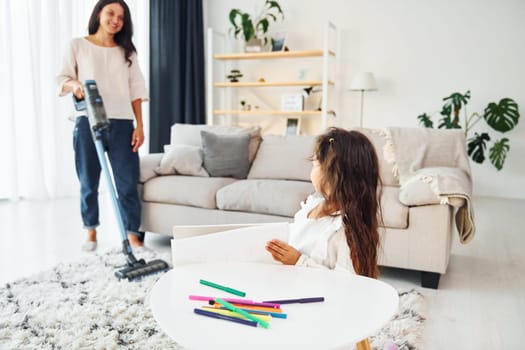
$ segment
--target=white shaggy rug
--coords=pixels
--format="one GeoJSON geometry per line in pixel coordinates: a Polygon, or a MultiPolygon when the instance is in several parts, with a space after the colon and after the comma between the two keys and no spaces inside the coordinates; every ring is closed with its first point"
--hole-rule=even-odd
{"type": "MultiPolygon", "coordinates": [[[[114,276],[115,267],[125,264],[121,251],[116,249],[101,255],[93,255],[75,263],[60,264],[51,270],[26,278],[0,286],[0,349],[177,349],[182,349],[158,328],[145,299],[154,284],[161,275],[153,275],[138,281],[129,282],[126,280],[118,281],[114,276]]],[[[423,314],[424,302],[422,295],[414,290],[400,293],[400,308],[396,317],[376,335],[369,339],[372,348],[382,350],[385,343],[395,342],[401,350],[419,349],[418,343],[425,319],[423,314]]],[[[148,261],[155,258],[161,258],[169,262],[169,256],[159,256],[147,250],[136,254],[148,261]]]]}

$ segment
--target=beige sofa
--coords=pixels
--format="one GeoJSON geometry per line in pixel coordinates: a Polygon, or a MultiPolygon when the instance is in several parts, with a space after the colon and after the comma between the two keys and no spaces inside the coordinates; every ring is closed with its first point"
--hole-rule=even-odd
{"type": "MultiPolygon", "coordinates": [[[[460,240],[467,243],[472,237],[474,232],[470,206],[470,170],[464,149],[464,137],[462,132],[421,129],[393,129],[377,130],[361,129],[372,141],[376,149],[380,163],[382,181],[381,210],[383,226],[381,233],[380,265],[422,271],[421,286],[437,288],[440,275],[446,272],[451,248],[454,216],[461,231],[460,240]],[[439,156],[441,148],[446,152],[453,149],[454,159],[439,156]],[[450,185],[447,181],[454,176],[458,177],[450,185]],[[410,150],[403,149],[405,141],[409,144],[410,150]],[[411,135],[409,143],[406,135],[411,135]],[[401,157],[396,150],[403,152],[401,157]]],[[[314,189],[308,177],[311,167],[310,158],[315,140],[315,136],[264,136],[257,150],[259,140],[257,130],[251,130],[250,146],[253,160],[245,179],[237,179],[230,177],[207,177],[200,169],[189,171],[200,176],[176,174],[176,163],[170,174],[169,155],[177,157],[174,146],[180,151],[187,145],[198,149],[203,146],[200,139],[200,130],[210,130],[216,133],[228,134],[243,132],[235,128],[185,125],[175,125],[172,129],[171,151],[161,154],[152,154],[141,157],[141,195],[143,208],[142,231],[171,234],[173,225],[206,225],[255,223],[291,221],[300,204],[314,189]]],[[[197,160],[196,168],[203,162],[197,160]]]]}

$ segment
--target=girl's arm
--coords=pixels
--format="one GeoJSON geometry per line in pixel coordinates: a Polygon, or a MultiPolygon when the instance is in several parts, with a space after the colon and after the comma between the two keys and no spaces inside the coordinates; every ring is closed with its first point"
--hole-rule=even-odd
{"type": "Polygon", "coordinates": [[[132,107],[135,117],[136,125],[132,135],[131,145],[133,146],[133,152],[137,152],[139,148],[144,142],[145,137],[144,136],[143,126],[142,113],[142,98],[139,98],[132,101],[132,107]]]}
{"type": "Polygon", "coordinates": [[[301,255],[301,253],[293,247],[286,243],[280,240],[274,239],[267,243],[266,248],[267,251],[270,252],[274,260],[278,261],[286,265],[295,265],[301,255]]]}
{"type": "MultiPolygon", "coordinates": [[[[350,257],[350,253],[343,228],[342,228],[332,235],[328,242],[328,247],[327,258],[325,262],[319,261],[305,254],[302,254],[290,246],[283,242],[281,242],[282,247],[281,249],[285,252],[290,250],[294,250],[299,254],[294,264],[298,266],[303,266],[330,269],[339,271],[354,272],[353,266],[350,257]],[[290,248],[286,248],[287,245],[290,248]]],[[[275,255],[267,246],[267,250],[271,252],[274,259],[282,262],[285,264],[287,263],[279,259],[280,255],[275,255]]],[[[281,256],[286,259],[287,256],[290,257],[290,253],[282,253],[281,256]]]]}

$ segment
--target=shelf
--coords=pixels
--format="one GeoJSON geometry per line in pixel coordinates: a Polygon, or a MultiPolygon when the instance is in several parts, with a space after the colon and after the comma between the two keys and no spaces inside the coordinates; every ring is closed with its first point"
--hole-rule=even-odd
{"type": "MultiPolygon", "coordinates": [[[[310,111],[291,111],[269,110],[258,110],[254,111],[234,110],[214,110],[213,113],[215,115],[252,115],[256,116],[265,115],[269,115],[292,116],[320,116],[322,113],[322,111],[308,110],[310,111]]],[[[336,114],[332,111],[328,111],[327,114],[334,115],[336,114]]]]}
{"type": "MultiPolygon", "coordinates": [[[[317,57],[323,57],[324,50],[307,50],[305,51],[286,51],[270,52],[248,53],[224,54],[215,54],[212,58],[219,60],[232,60],[255,59],[264,59],[287,58],[317,57]]],[[[328,52],[330,56],[335,56],[335,52],[329,50],[328,52]]]]}
{"type": "Polygon", "coordinates": [[[285,51],[254,52],[248,53],[233,49],[227,35],[208,28],[206,51],[206,112],[207,124],[224,123],[241,124],[245,122],[254,123],[263,120],[271,124],[271,128],[278,127],[287,118],[305,119],[304,129],[311,129],[319,123],[322,130],[336,121],[337,92],[335,86],[339,83],[337,77],[337,57],[335,49],[337,45],[337,28],[331,21],[325,21],[323,40],[312,49],[285,51]],[[279,102],[279,93],[280,91],[289,93],[316,92],[314,96],[303,105],[304,111],[282,111],[279,102]],[[239,64],[254,74],[232,83],[227,77],[229,69],[239,64]],[[257,104],[251,104],[251,110],[244,110],[238,100],[242,98],[245,91],[259,99],[257,104]],[[295,75],[295,68],[315,71],[307,79],[299,80],[300,75],[295,75]],[[221,40],[214,44],[216,38],[221,40]],[[215,48],[223,48],[217,52],[215,48]],[[277,75],[281,70],[284,74],[277,75]]]}
{"type": "MultiPolygon", "coordinates": [[[[214,83],[214,87],[273,87],[299,86],[321,86],[323,81],[282,81],[280,82],[226,82],[214,83]]],[[[327,83],[330,85],[335,85],[331,80],[327,83]]]]}

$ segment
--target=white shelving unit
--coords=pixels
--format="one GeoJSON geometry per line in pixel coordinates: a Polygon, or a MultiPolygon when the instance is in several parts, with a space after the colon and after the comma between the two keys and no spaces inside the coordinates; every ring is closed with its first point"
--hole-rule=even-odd
{"type": "Polygon", "coordinates": [[[207,124],[216,124],[216,119],[220,116],[230,124],[239,117],[256,116],[266,116],[270,118],[287,117],[320,117],[323,130],[329,125],[329,118],[336,119],[335,83],[336,55],[335,51],[337,28],[333,23],[327,21],[325,26],[323,44],[322,49],[251,53],[226,53],[227,36],[209,28],[207,34],[207,80],[206,84],[207,98],[207,124]],[[321,103],[320,110],[284,111],[273,109],[243,110],[234,107],[234,96],[239,89],[280,88],[287,89],[297,87],[302,89],[310,87],[320,87],[321,93],[321,103]],[[226,78],[229,63],[249,60],[256,61],[257,67],[265,67],[273,65],[278,65],[285,60],[318,60],[314,64],[321,75],[321,79],[298,80],[290,79],[266,81],[249,81],[229,82],[226,78]],[[222,63],[222,67],[217,68],[217,64],[222,63]]]}

